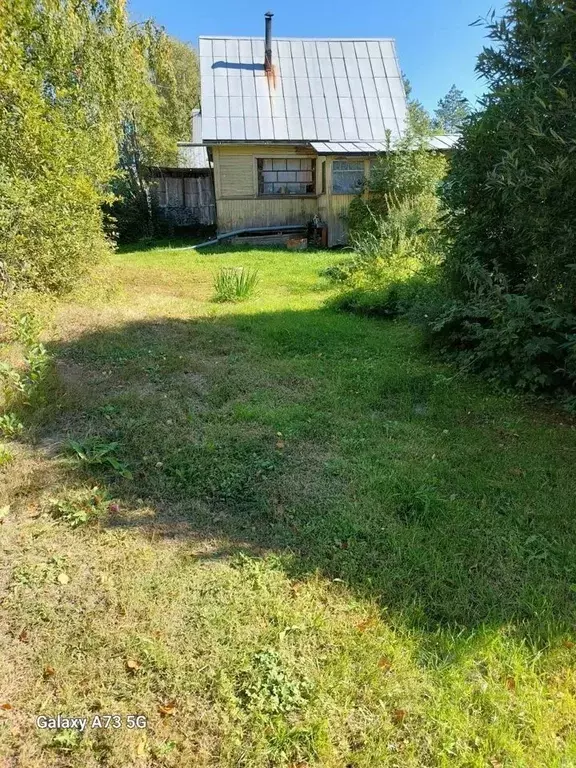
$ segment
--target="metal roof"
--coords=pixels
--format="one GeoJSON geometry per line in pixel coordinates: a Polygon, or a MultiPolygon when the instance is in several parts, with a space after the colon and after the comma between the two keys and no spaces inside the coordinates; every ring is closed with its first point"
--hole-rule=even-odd
{"type": "MultiPolygon", "coordinates": [[[[387,151],[388,145],[386,142],[311,142],[311,145],[319,155],[343,154],[350,155],[371,155],[387,151]]],[[[448,134],[430,137],[427,141],[428,145],[431,150],[446,151],[455,147],[460,137],[459,135],[453,134],[448,134]]]]}
{"type": "Polygon", "coordinates": [[[274,39],[272,45],[273,76],[264,71],[264,38],[201,37],[199,41],[201,84],[202,139],[204,143],[223,141],[273,141],[296,142],[324,141],[331,142],[385,141],[388,129],[393,139],[400,136],[406,119],[406,98],[393,39],[274,39]]]}
{"type": "Polygon", "coordinates": [[[178,142],[177,148],[178,152],[178,167],[189,169],[205,169],[210,168],[207,149],[206,147],[200,144],[185,142],[178,142]]]}

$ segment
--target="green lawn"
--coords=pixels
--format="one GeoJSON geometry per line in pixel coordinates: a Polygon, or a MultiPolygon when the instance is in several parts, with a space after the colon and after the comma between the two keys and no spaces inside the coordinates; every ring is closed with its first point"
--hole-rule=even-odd
{"type": "MultiPolygon", "coordinates": [[[[576,431],[568,416],[497,394],[480,383],[464,379],[426,354],[414,327],[335,313],[323,306],[333,289],[319,274],[335,254],[276,251],[218,251],[150,250],[116,255],[109,283],[121,287],[58,304],[44,335],[55,369],[45,381],[46,403],[22,409],[23,435],[10,441],[0,474],[0,598],[0,632],[3,660],[0,682],[0,764],[8,766],[294,768],[576,766],[576,431]],[[240,305],[211,303],[212,277],[220,265],[258,268],[262,280],[256,296],[240,305]],[[34,725],[37,714],[91,717],[97,714],[144,714],[147,729],[43,730],[34,725]]],[[[16,360],[18,347],[6,344],[5,353],[16,360]]]]}

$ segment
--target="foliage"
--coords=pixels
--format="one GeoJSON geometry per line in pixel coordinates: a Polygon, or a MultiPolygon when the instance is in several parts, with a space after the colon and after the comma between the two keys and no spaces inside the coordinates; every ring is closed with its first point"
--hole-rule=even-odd
{"type": "Polygon", "coordinates": [[[435,117],[433,122],[436,129],[445,133],[454,134],[460,132],[466,119],[471,113],[471,107],[469,102],[462,91],[455,86],[457,85],[452,85],[446,96],[439,100],[438,105],[434,112],[435,117]]]}
{"type": "Polygon", "coordinates": [[[254,292],[259,281],[259,274],[257,270],[246,269],[243,267],[238,268],[222,267],[217,273],[214,278],[214,290],[213,301],[218,302],[242,301],[248,299],[254,292]]]}
{"type": "Polygon", "coordinates": [[[54,0],[38,3],[29,0],[7,0],[0,5],[0,94],[0,270],[0,289],[3,293],[24,288],[50,292],[64,292],[110,253],[110,242],[105,233],[113,234],[101,207],[110,205],[128,179],[133,178],[132,192],[144,179],[143,165],[162,162],[176,153],[175,140],[188,135],[189,108],[197,97],[197,65],[194,53],[183,44],[170,40],[155,24],[129,25],[124,0],[79,1],[54,0]],[[119,149],[122,159],[118,176],[119,149]]]}
{"type": "Polygon", "coordinates": [[[576,166],[572,160],[576,145],[576,18],[570,3],[550,0],[511,0],[501,21],[492,16],[487,28],[495,46],[485,49],[479,59],[477,71],[487,79],[491,90],[485,98],[482,111],[470,118],[464,129],[462,143],[444,187],[444,201],[449,211],[448,235],[451,242],[446,261],[446,271],[457,305],[448,307],[446,317],[433,330],[440,342],[462,352],[461,360],[468,365],[471,347],[474,351],[474,367],[495,374],[502,365],[502,380],[529,389],[554,389],[573,380],[574,301],[576,297],[576,200],[573,193],[576,182],[576,166]]]}
{"type": "Polygon", "coordinates": [[[430,115],[421,102],[412,95],[413,88],[407,76],[403,72],[402,77],[407,103],[408,130],[413,134],[419,136],[423,136],[430,135],[433,131],[433,123],[430,115]]]}
{"type": "Polygon", "coordinates": [[[570,405],[574,403],[573,393],[576,382],[576,314],[557,310],[547,302],[540,302],[520,294],[504,294],[500,296],[481,297],[477,300],[447,302],[442,313],[431,326],[434,340],[449,352],[465,368],[477,371],[493,380],[531,392],[546,390],[562,395],[570,405]]]}
{"type": "Polygon", "coordinates": [[[13,452],[6,446],[0,443],[0,469],[13,461],[15,457],[13,452]]]}
{"type": "MultiPolygon", "coordinates": [[[[340,306],[351,308],[359,306],[358,299],[363,290],[368,292],[367,303],[372,306],[379,296],[387,295],[389,285],[409,277],[421,269],[437,264],[441,256],[440,207],[437,191],[446,168],[445,157],[427,150],[426,137],[409,134],[377,159],[366,182],[364,193],[353,200],[349,208],[348,221],[350,235],[355,252],[354,261],[343,269],[339,267],[333,272],[336,279],[345,283],[345,293],[352,286],[354,290],[354,301],[349,301],[343,296],[340,306]]],[[[381,314],[388,314],[388,307],[382,307],[381,314]]]]}
{"type": "MultiPolygon", "coordinates": [[[[13,319],[12,328],[12,336],[22,347],[22,364],[17,366],[5,361],[0,361],[0,380],[3,384],[2,399],[5,405],[27,406],[44,400],[45,396],[43,389],[51,363],[51,358],[45,347],[38,339],[41,329],[40,319],[32,314],[27,312],[13,319]]],[[[7,417],[11,422],[11,415],[7,413],[7,417]]]]}
{"type": "Polygon", "coordinates": [[[23,0],[6,0],[0,7],[0,93],[0,146],[6,150],[0,153],[0,267],[5,290],[26,287],[44,291],[63,291],[107,253],[109,248],[103,235],[101,205],[108,197],[104,190],[114,171],[117,146],[117,128],[120,123],[124,71],[126,67],[125,14],[122,0],[105,0],[98,4],[85,0],[73,4],[60,0],[49,0],[41,4],[23,0]]]}
{"type": "Polygon", "coordinates": [[[417,269],[409,274],[400,274],[382,270],[377,280],[368,280],[346,287],[327,302],[331,308],[367,316],[390,318],[401,316],[420,324],[428,325],[438,313],[437,307],[445,297],[445,288],[439,276],[439,267],[435,265],[417,269]]]}
{"type": "Polygon", "coordinates": [[[167,227],[154,195],[150,193],[150,167],[177,164],[176,146],[177,140],[188,140],[191,133],[191,112],[199,103],[199,68],[196,53],[191,47],[169,36],[152,21],[131,28],[131,48],[135,73],[130,100],[123,117],[119,159],[121,173],[112,185],[116,199],[109,210],[120,242],[166,234],[167,227]]]}
{"type": "Polygon", "coordinates": [[[16,414],[11,411],[0,416],[0,433],[6,438],[14,438],[20,435],[23,430],[23,425],[16,414]]]}
{"type": "Polygon", "coordinates": [[[246,707],[259,713],[276,715],[291,712],[300,708],[305,705],[309,695],[310,684],[305,679],[287,671],[278,653],[271,649],[256,652],[252,657],[250,666],[242,673],[240,680],[241,685],[240,694],[246,707]]]}

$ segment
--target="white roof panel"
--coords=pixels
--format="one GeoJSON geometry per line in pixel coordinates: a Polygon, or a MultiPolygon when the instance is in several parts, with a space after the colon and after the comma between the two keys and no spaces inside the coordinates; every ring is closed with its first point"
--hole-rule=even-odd
{"type": "Polygon", "coordinates": [[[354,39],[350,40],[273,39],[273,75],[264,71],[264,40],[260,38],[237,38],[201,37],[200,42],[200,57],[204,143],[219,141],[312,141],[384,142],[388,127],[396,137],[403,131],[406,113],[406,100],[393,40],[354,39]]]}
{"type": "MultiPolygon", "coordinates": [[[[346,141],[334,142],[323,141],[325,142],[310,142],[313,148],[319,155],[366,154],[378,154],[387,150],[387,142],[350,142],[346,141]]],[[[449,150],[455,147],[459,139],[459,135],[450,134],[431,137],[428,141],[428,145],[431,150],[449,150]]]]}

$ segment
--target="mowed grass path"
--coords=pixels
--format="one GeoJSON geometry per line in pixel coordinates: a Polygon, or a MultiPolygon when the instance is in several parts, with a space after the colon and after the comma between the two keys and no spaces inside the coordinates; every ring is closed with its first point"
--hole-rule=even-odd
{"type": "Polygon", "coordinates": [[[415,328],[335,313],[322,307],[332,288],[318,273],[335,259],[333,254],[242,251],[202,253],[156,250],[115,256],[113,278],[122,288],[108,298],[61,303],[46,341],[56,364],[47,407],[27,414],[27,431],[11,447],[16,459],[2,468],[1,573],[0,765],[13,766],[217,766],[222,768],[428,766],[576,766],[576,432],[568,417],[498,395],[428,357],[415,328]],[[241,305],[210,303],[212,277],[219,265],[256,267],[262,276],[258,295],[241,305]],[[149,727],[56,732],[35,728],[34,717],[59,713],[90,718],[96,714],[145,714],[149,727]],[[69,440],[109,446],[121,472],[106,463],[77,462],[65,451],[69,440]],[[97,522],[74,526],[52,514],[56,498],[71,520],[92,492],[104,514],[97,522]]]}

